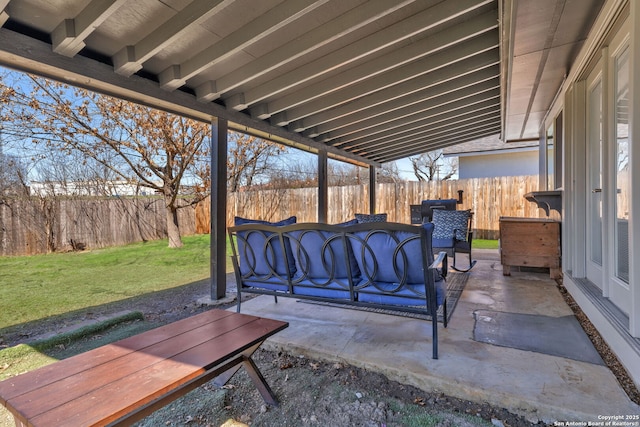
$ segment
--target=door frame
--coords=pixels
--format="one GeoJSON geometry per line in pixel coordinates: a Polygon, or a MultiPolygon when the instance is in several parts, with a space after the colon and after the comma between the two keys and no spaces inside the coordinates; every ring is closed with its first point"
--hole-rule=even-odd
{"type": "MultiPolygon", "coordinates": [[[[631,276],[628,284],[616,276],[616,267],[617,259],[615,251],[616,241],[614,237],[616,232],[616,207],[617,199],[616,168],[614,164],[616,160],[616,139],[617,135],[615,110],[616,96],[615,92],[616,86],[615,61],[627,48],[631,56],[631,43],[629,27],[629,19],[627,18],[614,35],[606,51],[606,63],[602,65],[608,72],[606,95],[604,99],[607,106],[605,143],[604,172],[604,181],[603,198],[606,207],[605,216],[609,219],[605,221],[608,238],[604,253],[608,255],[606,262],[604,296],[609,298],[619,308],[628,315],[631,313],[631,276]]],[[[631,95],[633,74],[630,66],[632,58],[629,58],[629,90],[631,95]]],[[[629,238],[629,271],[632,269],[631,238],[629,238]]],[[[628,127],[631,128],[633,120],[630,114],[628,127]]],[[[632,136],[629,132],[628,137],[630,147],[632,140],[632,136]]],[[[630,169],[632,159],[630,149],[630,169]]]]}
{"type": "Polygon", "coordinates": [[[608,233],[603,232],[607,228],[605,206],[606,197],[604,191],[606,178],[607,126],[607,104],[606,100],[607,88],[607,67],[603,66],[607,57],[607,48],[603,48],[602,56],[592,70],[586,75],[584,88],[585,92],[585,158],[587,166],[584,170],[585,184],[584,204],[585,208],[585,255],[586,277],[593,283],[605,292],[608,263],[605,256],[608,243],[606,239],[608,233]],[[590,96],[593,89],[600,84],[600,117],[601,123],[600,136],[602,144],[600,154],[601,179],[600,186],[600,198],[602,206],[600,233],[601,266],[591,261],[591,252],[593,241],[593,231],[591,217],[591,207],[594,189],[590,179],[592,169],[591,158],[591,137],[590,126],[592,122],[590,96]]]}

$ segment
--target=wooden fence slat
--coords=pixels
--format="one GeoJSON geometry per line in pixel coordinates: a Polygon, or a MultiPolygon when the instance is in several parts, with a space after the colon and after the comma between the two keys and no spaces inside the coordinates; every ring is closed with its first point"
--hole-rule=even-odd
{"type": "MultiPolygon", "coordinates": [[[[388,213],[388,221],[410,223],[410,204],[418,204],[425,199],[437,199],[458,198],[458,190],[463,190],[463,202],[459,209],[471,209],[474,213],[475,238],[497,239],[499,234],[499,217],[504,216],[537,217],[544,216],[544,212],[524,198],[524,194],[538,189],[538,176],[521,176],[423,182],[377,183],[376,213],[388,213]]],[[[317,217],[317,188],[303,188],[299,189],[230,193],[229,199],[228,225],[233,225],[233,216],[277,221],[293,215],[297,216],[299,222],[315,222],[317,217]],[[275,204],[270,200],[275,197],[281,201],[286,199],[286,203],[275,204]]],[[[328,223],[340,223],[353,218],[355,213],[368,213],[368,185],[363,185],[329,187],[328,223]]],[[[209,223],[199,219],[199,223],[209,223]]]]}
{"type": "MultiPolygon", "coordinates": [[[[50,246],[59,251],[82,248],[95,248],[125,244],[133,242],[166,238],[166,210],[161,198],[137,198],[33,200],[4,200],[0,205],[0,255],[27,255],[47,252],[50,246]]],[[[410,223],[410,205],[419,203],[425,199],[458,198],[458,190],[464,190],[463,202],[459,209],[471,209],[474,213],[475,238],[497,239],[499,234],[499,217],[504,216],[527,217],[542,217],[546,214],[524,198],[524,194],[538,189],[538,176],[521,176],[423,182],[377,183],[376,213],[387,212],[389,221],[410,223]]],[[[317,201],[318,193],[316,188],[250,191],[229,193],[227,223],[232,226],[235,216],[275,221],[295,215],[299,222],[317,222],[317,201]]],[[[352,219],[356,213],[369,213],[368,185],[330,187],[328,193],[328,222],[339,223],[352,219]]],[[[210,226],[210,203],[208,199],[193,207],[179,209],[180,228],[183,235],[208,233],[210,226]]]]}

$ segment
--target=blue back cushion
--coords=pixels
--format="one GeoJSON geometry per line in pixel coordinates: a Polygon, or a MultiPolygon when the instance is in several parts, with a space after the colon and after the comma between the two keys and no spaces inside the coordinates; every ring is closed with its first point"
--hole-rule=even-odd
{"type": "MultiPolygon", "coordinates": [[[[348,265],[351,270],[351,274],[354,278],[359,275],[359,270],[352,250],[348,240],[345,242],[340,234],[325,231],[313,230],[302,230],[291,232],[292,247],[298,276],[310,279],[341,279],[349,277],[348,265]]],[[[351,225],[349,222],[337,225],[351,225]]]]}
{"type": "MultiPolygon", "coordinates": [[[[274,274],[283,276],[287,274],[287,264],[289,267],[289,274],[292,275],[296,273],[292,249],[288,238],[284,238],[284,244],[281,243],[277,235],[271,233],[242,231],[238,233],[238,246],[240,270],[242,275],[253,274],[259,276],[268,276],[274,274]]],[[[272,222],[235,217],[234,225],[257,224],[280,226],[295,224],[298,219],[294,216],[278,222],[272,222]]]]}
{"type": "Polygon", "coordinates": [[[456,211],[437,209],[433,211],[433,217],[432,221],[435,227],[434,229],[433,236],[436,239],[450,239],[454,237],[458,240],[466,240],[467,236],[466,237],[470,214],[470,210],[460,210],[456,211]]]}
{"type": "MultiPolygon", "coordinates": [[[[421,244],[418,234],[406,232],[384,232],[380,230],[353,233],[355,237],[351,241],[357,263],[364,280],[371,279],[376,282],[399,283],[403,281],[408,284],[413,283],[424,283],[424,278],[421,266],[423,265],[421,244]]],[[[433,227],[429,223],[424,227],[433,227]]],[[[430,260],[434,259],[431,254],[430,260]]]]}

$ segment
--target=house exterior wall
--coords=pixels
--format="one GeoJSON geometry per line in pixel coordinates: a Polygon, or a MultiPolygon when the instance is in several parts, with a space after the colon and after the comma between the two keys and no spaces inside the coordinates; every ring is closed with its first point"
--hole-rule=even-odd
{"type": "Polygon", "coordinates": [[[493,177],[504,176],[538,175],[538,153],[535,151],[526,151],[516,152],[461,156],[459,158],[459,170],[458,174],[460,179],[493,177]]]}
{"type": "MultiPolygon", "coordinates": [[[[640,219],[640,146],[640,49],[640,5],[636,1],[608,0],[604,7],[568,74],[561,92],[550,109],[545,127],[539,133],[544,137],[545,131],[561,113],[564,118],[562,130],[564,137],[564,158],[556,161],[556,168],[562,167],[563,187],[563,242],[562,253],[563,283],[635,381],[640,386],[640,228],[636,225],[640,219]],[[599,166],[592,162],[588,151],[590,138],[594,131],[590,129],[588,104],[590,93],[589,80],[599,73],[602,88],[601,139],[602,173],[599,166]],[[589,245],[596,231],[600,229],[602,256],[600,269],[594,269],[589,245]],[[588,214],[594,194],[601,194],[600,211],[602,225],[594,228],[588,214]],[[601,177],[600,188],[593,188],[588,179],[594,172],[601,177]],[[626,65],[620,66],[619,58],[626,49],[630,53],[626,65]],[[627,158],[620,161],[620,142],[627,145],[627,158]],[[619,274],[621,264],[628,270],[626,278],[619,274]],[[628,259],[624,252],[628,241],[628,259]]],[[[541,159],[546,144],[541,142],[541,159]]]]}

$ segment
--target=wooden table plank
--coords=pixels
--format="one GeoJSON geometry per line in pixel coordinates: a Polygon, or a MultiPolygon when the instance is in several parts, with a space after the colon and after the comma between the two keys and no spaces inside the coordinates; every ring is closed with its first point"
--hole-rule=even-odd
{"type": "Polygon", "coordinates": [[[289,326],[284,322],[218,310],[211,311],[131,337],[59,362],[29,373],[0,382],[0,393],[6,406],[24,422],[28,420],[34,425],[103,425],[118,419],[142,406],[146,405],[201,376],[211,369],[255,349],[264,339],[289,326]]]}
{"type": "Polygon", "coordinates": [[[138,371],[127,377],[119,379],[89,393],[82,399],[77,399],[49,410],[43,417],[34,417],[33,426],[55,423],[56,426],[93,425],[103,425],[116,420],[140,406],[147,404],[164,395],[171,390],[205,373],[207,369],[215,366],[238,355],[244,350],[265,339],[264,328],[255,328],[251,323],[244,328],[238,329],[179,354],[175,357],[138,371]],[[47,423],[40,423],[41,419],[46,417],[47,423]],[[73,420],[68,424],[62,422],[68,419],[73,420]],[[96,407],[95,402],[100,402],[96,407]]]}
{"type": "Polygon", "coordinates": [[[180,334],[208,323],[215,322],[234,314],[234,313],[222,310],[209,310],[206,316],[195,316],[136,335],[54,363],[30,372],[28,376],[22,375],[12,377],[0,382],[0,394],[3,404],[8,400],[15,397],[17,393],[25,393],[42,387],[47,384],[63,379],[69,376],[92,368],[152,345],[157,342],[159,336],[171,337],[180,334]]]}
{"type": "MultiPolygon", "coordinates": [[[[140,370],[171,358],[182,352],[187,348],[200,345],[208,340],[217,338],[246,324],[255,321],[250,317],[240,317],[230,316],[189,329],[180,328],[181,333],[175,334],[173,330],[168,330],[168,336],[160,335],[155,335],[157,343],[140,347],[133,341],[128,341],[125,345],[131,345],[137,351],[127,351],[124,355],[90,368],[50,382],[42,381],[38,388],[7,400],[16,408],[25,407],[23,414],[29,419],[60,405],[89,393],[101,384],[104,378],[108,378],[112,381],[129,376],[140,370]]],[[[107,345],[110,346],[123,347],[121,341],[107,345]]],[[[145,336],[141,338],[148,344],[145,336]]]]}

